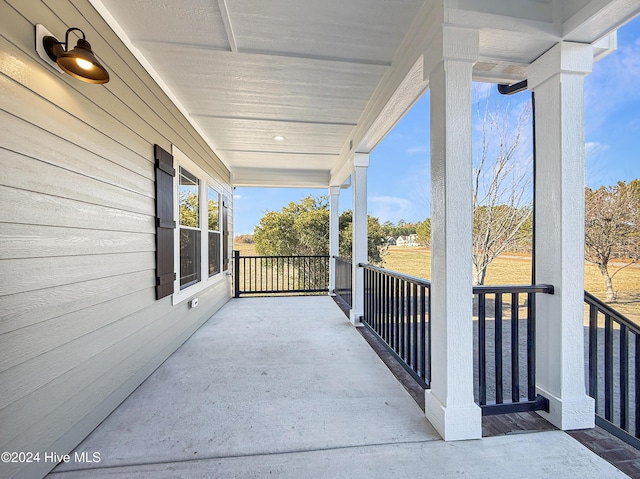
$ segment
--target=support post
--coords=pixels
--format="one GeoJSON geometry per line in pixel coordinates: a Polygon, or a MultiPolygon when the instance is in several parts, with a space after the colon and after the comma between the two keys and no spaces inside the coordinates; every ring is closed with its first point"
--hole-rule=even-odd
{"type": "Polygon", "coordinates": [[[329,294],[335,294],[336,276],[336,258],[339,254],[339,211],[338,204],[339,202],[340,186],[329,186],[330,210],[329,239],[330,270],[329,283],[329,294]]]}
{"type": "Polygon", "coordinates": [[[431,301],[431,389],[425,392],[425,411],[427,418],[446,441],[454,440],[479,439],[482,431],[481,412],[473,397],[473,349],[472,270],[472,231],[473,221],[472,198],[472,67],[478,56],[478,31],[445,26],[434,38],[426,51],[424,61],[424,76],[428,77],[431,90],[431,175],[432,197],[431,204],[432,226],[431,301]]]}
{"type": "Polygon", "coordinates": [[[361,318],[364,313],[364,271],[358,264],[368,262],[367,182],[367,169],[369,165],[369,154],[355,153],[353,161],[354,166],[352,175],[353,199],[352,238],[352,308],[350,312],[350,320],[355,327],[361,325],[361,318]]]}
{"type": "Polygon", "coordinates": [[[562,430],[594,427],[594,400],[586,395],[584,369],[584,171],[585,154],[584,133],[584,77],[591,71],[593,60],[592,46],[563,42],[557,44],[529,67],[528,88],[535,92],[536,106],[535,110],[537,165],[536,184],[536,253],[535,260],[536,282],[555,285],[555,295],[540,295],[537,299],[536,352],[536,392],[549,400],[550,412],[540,414],[562,430]]]}

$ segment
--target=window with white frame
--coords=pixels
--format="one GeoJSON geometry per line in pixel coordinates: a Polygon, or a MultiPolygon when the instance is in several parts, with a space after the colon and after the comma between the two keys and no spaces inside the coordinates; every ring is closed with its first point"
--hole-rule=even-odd
{"type": "Polygon", "coordinates": [[[180,255],[179,278],[181,290],[201,281],[201,236],[200,213],[200,180],[185,168],[179,167],[178,199],[179,207],[179,243],[180,255]]]}
{"type": "Polygon", "coordinates": [[[207,194],[208,202],[207,201],[208,217],[208,246],[209,250],[208,267],[208,271],[209,277],[213,276],[221,272],[221,245],[220,194],[209,185],[207,194]]]}
{"type": "Polygon", "coordinates": [[[175,206],[178,220],[176,231],[175,263],[177,267],[176,283],[174,289],[174,304],[183,300],[220,279],[222,270],[222,225],[221,216],[222,202],[221,185],[207,174],[174,146],[173,151],[174,157],[177,161],[178,171],[176,182],[177,193],[175,206]]]}

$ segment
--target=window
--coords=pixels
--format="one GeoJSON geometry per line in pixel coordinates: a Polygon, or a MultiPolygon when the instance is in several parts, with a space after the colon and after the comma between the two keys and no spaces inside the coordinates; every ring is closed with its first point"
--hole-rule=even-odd
{"type": "Polygon", "coordinates": [[[174,305],[223,278],[222,269],[223,256],[222,251],[223,221],[222,186],[208,175],[174,146],[173,151],[174,157],[177,161],[176,189],[175,212],[178,219],[175,235],[175,262],[178,272],[174,287],[173,298],[174,305]]]}
{"type": "Polygon", "coordinates": [[[178,199],[179,205],[179,216],[180,278],[180,290],[184,289],[200,281],[201,277],[201,233],[199,217],[200,203],[200,180],[185,168],[179,167],[179,176],[178,199]]]}
{"type": "Polygon", "coordinates": [[[221,254],[220,227],[220,194],[209,186],[207,195],[208,199],[208,229],[209,267],[209,277],[220,273],[221,254]]]}

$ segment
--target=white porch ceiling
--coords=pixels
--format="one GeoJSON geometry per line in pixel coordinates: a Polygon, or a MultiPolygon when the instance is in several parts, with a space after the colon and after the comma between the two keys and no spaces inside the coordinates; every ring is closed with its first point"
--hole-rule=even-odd
{"type": "MultiPolygon", "coordinates": [[[[473,71],[477,80],[511,83],[525,78],[526,66],[561,39],[593,44],[640,11],[640,0],[386,0],[90,0],[103,15],[187,114],[229,169],[234,185],[328,186],[344,180],[353,151],[370,152],[429,85],[422,80],[421,57],[433,33],[443,23],[480,29],[480,58],[473,71]],[[282,142],[273,138],[279,135],[286,137],[282,142]]],[[[612,45],[605,43],[599,54],[612,45]]]]}

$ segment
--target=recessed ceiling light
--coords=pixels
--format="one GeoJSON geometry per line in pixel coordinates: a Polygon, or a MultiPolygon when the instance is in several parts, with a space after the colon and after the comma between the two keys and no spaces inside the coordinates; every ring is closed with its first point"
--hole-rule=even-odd
{"type": "Polygon", "coordinates": [[[280,135],[277,135],[273,137],[274,140],[279,142],[285,140],[285,137],[280,135]]]}

